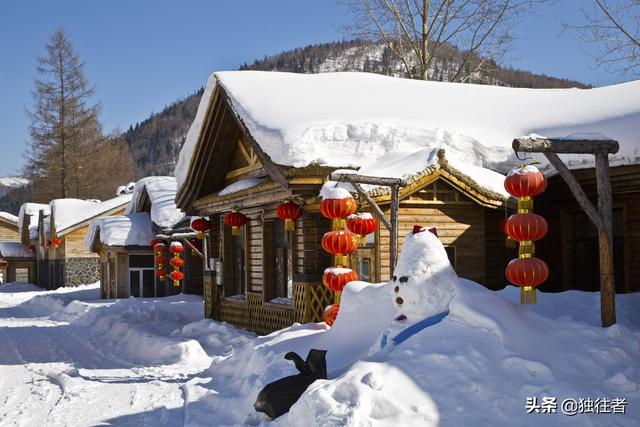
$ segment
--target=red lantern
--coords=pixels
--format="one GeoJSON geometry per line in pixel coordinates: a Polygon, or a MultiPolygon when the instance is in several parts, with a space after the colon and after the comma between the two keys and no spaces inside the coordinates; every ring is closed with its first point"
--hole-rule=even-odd
{"type": "Polygon", "coordinates": [[[320,211],[323,216],[329,219],[343,219],[356,212],[357,205],[355,200],[348,191],[342,188],[335,188],[330,190],[329,190],[322,200],[320,206],[320,211]]]}
{"type": "Polygon", "coordinates": [[[285,231],[292,231],[294,228],[294,221],[300,218],[303,214],[302,207],[298,204],[292,201],[288,200],[278,205],[276,213],[277,213],[278,218],[285,221],[285,231]]]}
{"type": "Polygon", "coordinates": [[[328,326],[332,326],[334,323],[338,315],[340,305],[338,304],[333,304],[326,307],[323,313],[323,320],[328,326]]]}
{"type": "Polygon", "coordinates": [[[165,277],[167,273],[167,271],[163,269],[158,269],[156,272],[156,278],[157,276],[160,280],[164,280],[165,277]]]}
{"type": "Polygon", "coordinates": [[[509,282],[521,287],[528,288],[532,288],[541,284],[547,280],[549,275],[549,270],[547,264],[543,261],[534,257],[528,258],[517,258],[509,262],[505,274],[509,282]]]}
{"type": "Polygon", "coordinates": [[[247,217],[243,214],[235,210],[234,210],[227,214],[224,218],[224,224],[232,228],[232,236],[236,236],[240,235],[240,227],[244,226],[247,221],[247,217]]]}
{"type": "Polygon", "coordinates": [[[367,235],[375,231],[377,227],[377,223],[375,219],[368,213],[364,213],[357,215],[350,215],[347,220],[347,228],[352,232],[359,236],[363,246],[366,244],[366,235],[367,235]]]}
{"type": "Polygon", "coordinates": [[[345,230],[340,230],[338,231],[331,231],[324,234],[321,242],[323,249],[327,252],[336,256],[336,263],[339,265],[347,265],[346,255],[352,253],[357,249],[358,239],[356,235],[349,231],[345,230]]]}
{"type": "Polygon", "coordinates": [[[335,292],[342,292],[347,283],[359,280],[358,274],[351,269],[347,268],[335,268],[331,267],[324,270],[323,278],[323,282],[326,287],[335,292]]]}
{"type": "Polygon", "coordinates": [[[201,217],[200,217],[193,219],[191,222],[191,228],[195,231],[196,231],[198,239],[203,239],[204,237],[205,232],[209,230],[210,228],[210,222],[205,219],[201,217]]]}
{"type": "Polygon", "coordinates": [[[184,250],[184,246],[179,242],[174,242],[176,241],[172,242],[169,249],[171,253],[176,254],[182,253],[184,250]]]}
{"type": "Polygon", "coordinates": [[[52,246],[52,242],[49,240],[47,240],[45,244],[46,248],[50,248],[52,246]]]}
{"type": "Polygon", "coordinates": [[[171,267],[172,266],[175,268],[183,268],[185,263],[184,260],[178,257],[175,257],[170,260],[171,267]]]}
{"type": "Polygon", "coordinates": [[[27,247],[30,252],[33,252],[35,249],[35,245],[30,243],[27,247]]]}
{"type": "Polygon", "coordinates": [[[62,242],[62,240],[57,238],[52,240],[52,244],[55,248],[59,248],[61,246],[62,242]]]}
{"type": "Polygon", "coordinates": [[[508,193],[515,197],[533,197],[542,193],[546,189],[547,183],[546,177],[534,166],[528,165],[529,166],[520,167],[512,169],[507,176],[504,183],[504,187],[508,193]]]}
{"type": "Polygon", "coordinates": [[[156,264],[160,266],[160,265],[164,265],[167,261],[167,260],[166,256],[162,255],[155,257],[156,264]]]}
{"type": "Polygon", "coordinates": [[[176,287],[180,285],[180,280],[183,280],[184,276],[184,275],[182,272],[174,270],[169,276],[172,281],[173,279],[174,285],[176,287]]]}
{"type": "Polygon", "coordinates": [[[153,246],[154,252],[155,254],[159,256],[160,255],[166,251],[166,245],[163,243],[157,243],[153,246]]]}
{"type": "Polygon", "coordinates": [[[546,220],[540,215],[528,213],[530,214],[515,214],[510,216],[506,223],[505,231],[508,236],[514,240],[519,242],[528,241],[536,241],[542,239],[547,234],[548,228],[546,220]]]}

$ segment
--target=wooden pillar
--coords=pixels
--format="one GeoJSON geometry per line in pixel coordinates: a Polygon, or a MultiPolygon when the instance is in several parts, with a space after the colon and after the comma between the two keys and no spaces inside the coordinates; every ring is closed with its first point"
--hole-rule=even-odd
{"type": "Polygon", "coordinates": [[[390,220],[391,224],[390,249],[390,269],[392,273],[395,268],[397,259],[398,241],[398,221],[399,199],[399,186],[394,184],[391,188],[391,195],[390,220]]]}
{"type": "Polygon", "coordinates": [[[612,207],[612,193],[609,172],[608,154],[604,151],[597,151],[595,155],[597,187],[598,197],[598,210],[603,223],[603,228],[598,230],[599,242],[599,258],[601,290],[601,319],[603,327],[611,326],[616,323],[615,302],[615,282],[613,252],[613,230],[612,207]]]}

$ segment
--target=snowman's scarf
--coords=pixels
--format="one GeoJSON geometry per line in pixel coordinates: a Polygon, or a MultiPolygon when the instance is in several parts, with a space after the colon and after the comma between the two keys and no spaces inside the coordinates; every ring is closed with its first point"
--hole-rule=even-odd
{"type": "MultiPolygon", "coordinates": [[[[428,327],[436,324],[443,320],[449,313],[449,311],[445,311],[424,319],[406,328],[391,339],[392,343],[392,346],[397,346],[415,334],[428,327]]],[[[388,343],[388,334],[386,333],[382,336],[381,343],[381,348],[384,349],[388,343]]]]}

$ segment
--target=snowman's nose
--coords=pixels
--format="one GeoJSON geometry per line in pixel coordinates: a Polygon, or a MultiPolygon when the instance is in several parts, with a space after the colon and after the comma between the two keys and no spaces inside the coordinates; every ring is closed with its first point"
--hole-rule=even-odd
{"type": "Polygon", "coordinates": [[[395,301],[397,305],[402,305],[404,301],[402,297],[397,297],[395,301]]]}

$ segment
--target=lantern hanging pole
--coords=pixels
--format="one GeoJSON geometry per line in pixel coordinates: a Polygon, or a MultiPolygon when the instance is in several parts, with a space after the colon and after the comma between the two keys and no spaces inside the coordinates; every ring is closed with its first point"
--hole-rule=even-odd
{"type": "Polygon", "coordinates": [[[382,211],[379,207],[364,190],[358,183],[351,183],[358,193],[369,205],[373,209],[376,214],[378,218],[383,224],[387,230],[391,231],[391,224],[382,211]]]}
{"type": "Polygon", "coordinates": [[[616,323],[615,302],[615,277],[613,257],[612,194],[609,170],[608,154],[616,154],[619,149],[619,142],[610,139],[596,140],[570,140],[547,138],[524,138],[513,140],[512,147],[514,151],[534,152],[543,153],[564,179],[577,201],[594,224],[598,230],[599,239],[601,314],[601,322],[603,327],[611,326],[616,323]],[[575,178],[556,153],[593,154],[595,158],[595,165],[598,201],[598,211],[591,203],[575,178]]]}
{"type": "Polygon", "coordinates": [[[204,259],[204,257],[203,253],[194,246],[187,238],[183,238],[182,240],[186,245],[187,246],[200,257],[204,259]]]}
{"type": "Polygon", "coordinates": [[[365,198],[365,199],[373,209],[385,226],[390,232],[390,265],[392,271],[395,267],[397,258],[398,232],[399,189],[407,185],[406,179],[368,176],[350,173],[332,173],[329,178],[334,181],[345,181],[351,183],[359,194],[365,198]],[[390,187],[391,193],[390,221],[388,221],[379,207],[358,184],[366,184],[384,186],[390,187]]]}

